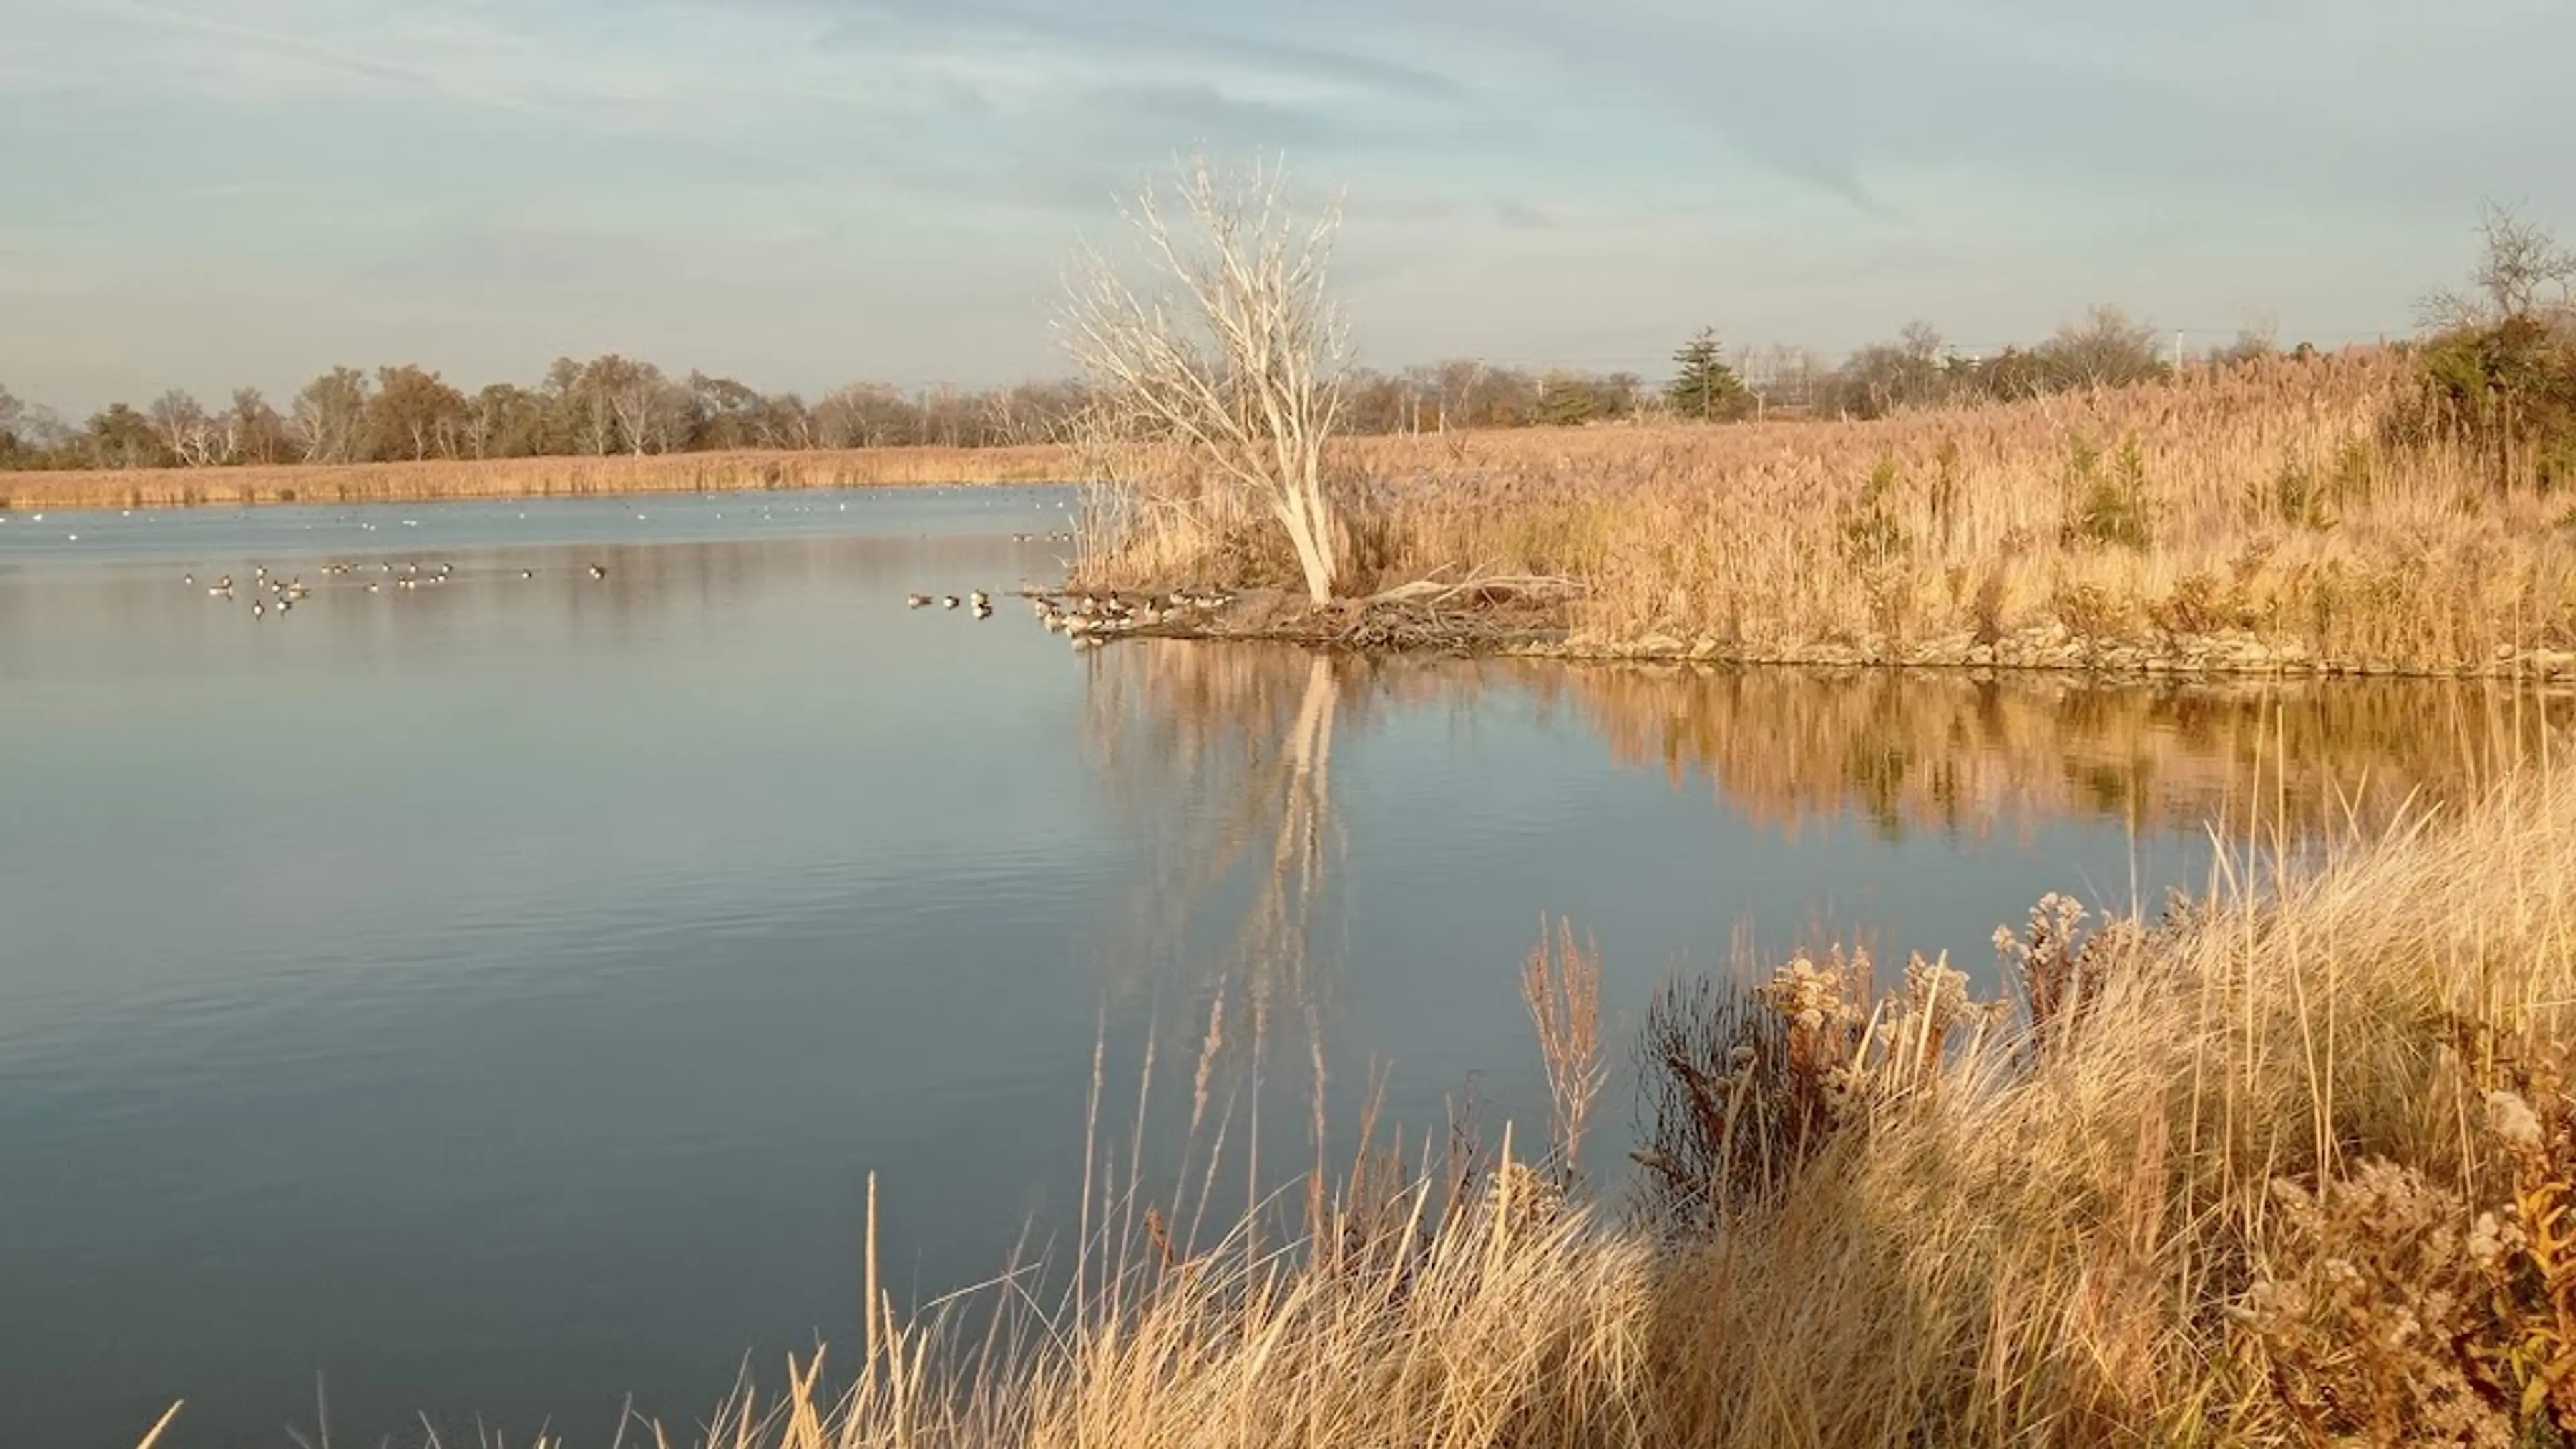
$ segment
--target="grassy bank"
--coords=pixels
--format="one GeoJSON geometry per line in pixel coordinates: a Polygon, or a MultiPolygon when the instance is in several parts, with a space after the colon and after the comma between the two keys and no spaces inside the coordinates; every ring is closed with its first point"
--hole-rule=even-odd
{"type": "Polygon", "coordinates": [[[1071,475],[1070,459],[1052,447],[971,449],[907,447],[813,452],[690,453],[646,456],[556,457],[260,467],[178,468],[0,473],[0,506],[15,510],[301,503],[353,503],[982,483],[1060,481],[1071,475]]]}
{"type": "MultiPolygon", "coordinates": [[[[1347,498],[1348,594],[1365,599],[1314,617],[1261,617],[1256,632],[1489,646],[1515,634],[1549,652],[1742,660],[2308,671],[2576,670],[2576,500],[2547,488],[2537,467],[2407,427],[2423,393],[2416,362],[2394,348],[2196,370],[2168,383],[1854,422],[1590,429],[1350,441],[1337,460],[1347,498]]],[[[1296,572],[1267,517],[1183,468],[1156,477],[1145,505],[1123,509],[1084,563],[1087,582],[1125,587],[1291,585],[1296,572]]]]}
{"type": "Polygon", "coordinates": [[[1649,1084],[1639,1192],[1570,1175],[1557,1148],[1585,1121],[1600,1050],[1585,953],[1569,939],[1542,940],[1525,984],[1560,1097],[1555,1140],[1408,1162],[1380,1150],[1303,1198],[1303,1229],[1284,1239],[1248,1228],[1200,1251],[1115,1187],[1080,1294],[1052,1313],[1024,1308],[990,1339],[879,1314],[846,1393],[805,1364],[782,1404],[729,1406],[705,1442],[742,1446],[1621,1446],[2559,1443],[2576,1424],[2576,1360],[2567,1353],[2576,1259],[2562,1216],[2576,1189],[2576,1110],[2565,1074],[2576,1016],[2576,776],[2542,767],[2511,776],[2459,809],[2338,850],[2307,874],[2276,873],[2248,855],[2213,897],[2158,924],[2114,923],[2088,933],[2072,907],[2045,901],[2005,950],[2022,999],[2008,1008],[1968,1001],[1959,975],[1918,960],[1875,996],[1863,961],[1798,958],[1758,989],[1680,988],[1659,999],[1639,1039],[1649,1084]]]}

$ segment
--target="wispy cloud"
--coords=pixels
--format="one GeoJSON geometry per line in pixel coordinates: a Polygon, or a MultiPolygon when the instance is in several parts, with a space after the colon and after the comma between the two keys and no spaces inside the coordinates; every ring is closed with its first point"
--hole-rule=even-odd
{"type": "Polygon", "coordinates": [[[0,380],[71,405],[239,377],[277,388],[330,361],[422,354],[462,372],[611,345],[662,350],[675,365],[724,355],[753,378],[814,388],[855,375],[995,377],[1044,367],[1044,290],[1078,235],[1110,225],[1109,198],[1182,146],[1285,150],[1307,181],[1349,190],[1348,277],[1359,324],[1380,361],[1458,348],[1524,357],[1560,347],[1655,357],[1699,323],[1841,346],[1928,314],[1961,335],[2009,336],[2110,296],[2195,327],[2268,306],[2288,329],[2338,335],[2403,322],[2406,298],[2459,268],[2477,199],[2500,194],[2576,232],[2576,111],[2557,103],[2576,14],[2563,0],[2364,0],[2072,7],[2033,0],[1592,0],[1303,0],[1296,8],[1226,0],[680,0],[19,0],[0,59],[0,129],[23,138],[4,243],[18,310],[0,340],[0,380]],[[264,298],[258,357],[223,322],[264,298]]]}

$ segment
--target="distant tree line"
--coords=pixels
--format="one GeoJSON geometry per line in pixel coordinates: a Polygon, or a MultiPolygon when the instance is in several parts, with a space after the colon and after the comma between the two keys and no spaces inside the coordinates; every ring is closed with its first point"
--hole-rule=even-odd
{"type": "MultiPolygon", "coordinates": [[[[142,406],[115,402],[75,426],[0,389],[0,468],[112,468],[677,453],[741,449],[799,450],[921,445],[973,448],[1049,441],[1087,398],[1079,381],[1041,381],[983,390],[854,383],[812,400],[694,371],[676,378],[652,364],[612,354],[585,361],[559,359],[534,386],[499,382],[470,392],[417,365],[331,369],[279,403],[247,387],[217,406],[175,389],[142,406]]],[[[1674,374],[1658,385],[1635,372],[1527,368],[1456,359],[1390,372],[1363,370],[1347,379],[1342,426],[1359,434],[1577,425],[1659,416],[1723,421],[1781,414],[1875,417],[1899,410],[2024,397],[2072,388],[2122,386],[2167,375],[2170,366],[2152,327],[2102,307],[2041,343],[1984,357],[1962,357],[1919,322],[1830,366],[1804,347],[1728,348],[1704,329],[1676,351],[1674,374]]],[[[2216,359],[2269,349],[2266,340],[2249,336],[2216,359]]]]}

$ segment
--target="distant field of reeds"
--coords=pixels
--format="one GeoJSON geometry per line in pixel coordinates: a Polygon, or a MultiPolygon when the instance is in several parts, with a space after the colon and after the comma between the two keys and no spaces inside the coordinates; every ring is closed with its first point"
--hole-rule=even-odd
{"type": "MultiPolygon", "coordinates": [[[[2576,498],[2549,492],[2533,468],[2401,427],[2421,391],[2413,360],[2393,348],[2193,370],[2173,382],[1851,422],[1589,428],[1350,440],[1339,460],[1352,496],[1347,543],[1356,595],[1423,580],[1554,579],[1574,585],[1574,599],[1550,610],[1565,650],[1731,659],[2439,671],[2490,668],[2502,653],[2518,667],[2576,669],[2576,498]]],[[[1222,507],[1148,510],[1085,561],[1086,575],[1108,583],[1287,583],[1296,575],[1266,518],[1222,507]]],[[[1185,476],[1168,487],[1215,493],[1185,476]]]]}
{"type": "Polygon", "coordinates": [[[1037,446],[981,449],[913,447],[807,452],[689,453],[651,456],[565,457],[121,470],[0,472],[0,505],[15,510],[297,503],[351,503],[953,484],[1063,481],[1070,476],[1071,460],[1057,448],[1037,446]]]}
{"type": "MultiPolygon", "coordinates": [[[[2453,806],[2338,842],[2300,869],[2240,848],[2213,894],[2162,920],[2104,919],[2054,897],[1999,934],[2013,996],[1981,1002],[1957,971],[1836,953],[1790,958],[1763,980],[1679,982],[1659,995],[1626,1044],[1644,1077],[1637,1162],[1608,1182],[1570,1165],[1606,1107],[1599,961],[1575,930],[1543,929],[1520,983],[1554,1100],[1547,1126],[1435,1136],[1427,1153],[1386,1131],[1231,1230],[1195,1233],[1189,1203],[1101,1164],[1061,1295],[1025,1271],[916,1317],[877,1284],[871,1223],[864,1342],[796,1359],[691,1431],[634,1426],[633,1440],[758,1449],[1417,1449],[1637,1449],[1706,1446],[2538,1445],[2576,1433],[2576,1358],[2565,1346],[2576,1290],[2576,1068],[2576,774],[2533,768],[2490,779],[2453,806]]],[[[1212,1078],[1203,1058],[1189,1099],[1200,1122],[1212,1078]]],[[[1216,1136],[1207,1170],[1248,1150],[1216,1136]]]]}

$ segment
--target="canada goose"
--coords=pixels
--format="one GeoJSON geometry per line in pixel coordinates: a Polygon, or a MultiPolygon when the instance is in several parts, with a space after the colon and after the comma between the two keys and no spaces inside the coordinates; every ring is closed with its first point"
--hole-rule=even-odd
{"type": "Polygon", "coordinates": [[[977,589],[970,592],[970,601],[974,607],[981,609],[989,609],[990,601],[989,595],[981,589],[977,589]]]}
{"type": "Polygon", "coordinates": [[[255,618],[262,617],[265,612],[265,606],[263,602],[255,598],[252,607],[252,613],[255,618]]]}
{"type": "Polygon", "coordinates": [[[192,573],[183,576],[183,584],[190,585],[194,585],[194,577],[192,573]]]}
{"type": "Polygon", "coordinates": [[[534,579],[533,570],[529,569],[523,569],[520,576],[523,580],[534,579]]]}
{"type": "Polygon", "coordinates": [[[993,611],[989,604],[979,602],[974,605],[970,612],[974,618],[981,620],[990,617],[993,611]]]}
{"type": "Polygon", "coordinates": [[[919,593],[909,593],[906,598],[907,607],[918,608],[928,606],[932,601],[929,596],[919,593]]]}
{"type": "Polygon", "coordinates": [[[231,576],[227,574],[222,576],[207,588],[210,596],[218,596],[229,597],[233,587],[231,576]]]}
{"type": "Polygon", "coordinates": [[[961,601],[959,597],[953,594],[943,595],[941,602],[943,608],[955,610],[960,605],[961,601]]]}
{"type": "Polygon", "coordinates": [[[367,583],[366,588],[367,592],[371,594],[380,593],[381,586],[380,582],[371,580],[367,583]]]}
{"type": "Polygon", "coordinates": [[[589,576],[595,579],[605,579],[607,572],[604,566],[596,563],[589,566],[589,576]]]}

